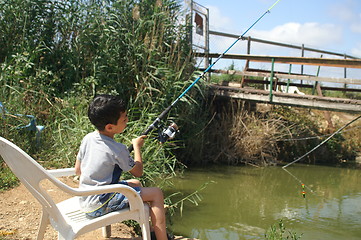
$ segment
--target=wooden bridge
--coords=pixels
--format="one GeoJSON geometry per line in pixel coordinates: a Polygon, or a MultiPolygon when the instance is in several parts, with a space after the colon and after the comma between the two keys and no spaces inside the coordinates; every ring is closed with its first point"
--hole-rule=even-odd
{"type": "MultiPolygon", "coordinates": [[[[300,107],[313,108],[325,110],[352,112],[356,113],[361,111],[361,79],[347,78],[347,69],[361,69],[361,59],[348,55],[316,49],[276,42],[247,37],[240,39],[247,41],[247,54],[225,54],[222,59],[242,60],[247,62],[246,63],[243,71],[232,70],[210,69],[210,75],[216,73],[222,76],[231,75],[235,76],[240,75],[242,80],[238,83],[224,82],[221,84],[210,84],[211,94],[221,98],[231,98],[266,103],[300,107]],[[251,42],[255,42],[296,49],[301,49],[301,57],[251,55],[251,42]],[[321,66],[328,67],[340,68],[344,69],[344,77],[319,77],[319,71],[321,66]],[[322,90],[336,91],[341,92],[354,92],[355,99],[323,96],[322,90]],[[323,54],[332,55],[334,58],[324,58],[304,57],[304,51],[316,52],[323,54]],[[271,65],[270,69],[266,70],[262,69],[253,69],[249,67],[251,62],[260,62],[271,65]],[[303,65],[317,66],[318,70],[314,75],[303,73],[303,65]],[[289,72],[281,72],[275,70],[275,64],[289,64],[289,72]],[[293,90],[305,89],[312,88],[312,94],[295,94],[293,90]],[[292,65],[301,65],[301,73],[294,73],[291,71],[292,65]],[[344,87],[337,87],[332,85],[342,84],[344,87]]],[[[220,53],[210,53],[205,51],[195,53],[196,57],[200,57],[206,59],[207,64],[214,59],[219,57],[220,53]]],[[[209,31],[209,34],[231,38],[238,38],[238,36],[231,34],[209,31]]],[[[205,71],[201,67],[200,71],[205,71]]]]}
{"type": "Polygon", "coordinates": [[[210,85],[211,93],[213,95],[220,98],[228,98],[245,100],[258,102],[299,107],[313,108],[316,109],[336,111],[351,112],[361,112],[361,100],[350,99],[342,98],[336,98],[319,96],[311,95],[301,95],[290,93],[276,92],[270,93],[270,91],[261,90],[247,87],[243,87],[238,83],[229,83],[226,85],[218,85],[214,84],[210,85]]]}

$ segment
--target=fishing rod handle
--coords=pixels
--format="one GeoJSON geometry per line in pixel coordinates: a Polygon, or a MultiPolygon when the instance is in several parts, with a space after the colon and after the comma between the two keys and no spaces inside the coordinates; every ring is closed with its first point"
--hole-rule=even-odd
{"type": "MultiPolygon", "coordinates": [[[[157,128],[159,123],[160,123],[161,119],[163,119],[169,112],[173,106],[173,104],[169,106],[155,119],[155,121],[140,135],[148,135],[153,129],[157,128]]],[[[128,151],[131,152],[134,150],[133,144],[132,144],[128,147],[128,151]]]]}
{"type": "MultiPolygon", "coordinates": [[[[148,133],[154,129],[154,125],[153,124],[155,123],[152,123],[147,129],[147,130],[142,133],[141,136],[144,135],[148,135],[148,133]]],[[[134,149],[134,147],[132,143],[128,148],[129,153],[133,151],[134,149]]]]}

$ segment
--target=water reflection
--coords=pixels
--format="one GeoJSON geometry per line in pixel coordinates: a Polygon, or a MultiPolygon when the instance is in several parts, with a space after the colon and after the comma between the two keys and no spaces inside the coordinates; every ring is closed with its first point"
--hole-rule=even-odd
{"type": "Polygon", "coordinates": [[[287,168],[295,177],[278,167],[270,168],[235,167],[219,167],[207,169],[195,169],[186,173],[184,177],[174,180],[174,188],[166,191],[171,192],[179,191],[187,193],[192,192],[208,181],[215,181],[202,192],[203,200],[199,206],[187,205],[182,216],[177,216],[173,219],[174,223],[173,228],[175,232],[188,236],[206,240],[232,239],[264,239],[264,233],[271,225],[277,223],[278,219],[283,219],[287,228],[303,235],[302,239],[361,239],[361,229],[359,225],[361,218],[361,170],[327,167],[298,165],[287,168]],[[302,197],[302,188],[300,182],[306,184],[306,198],[302,197]]]}

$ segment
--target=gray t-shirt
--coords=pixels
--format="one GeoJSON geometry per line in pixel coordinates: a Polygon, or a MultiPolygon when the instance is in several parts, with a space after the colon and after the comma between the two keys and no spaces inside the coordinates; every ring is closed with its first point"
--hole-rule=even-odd
{"type": "MultiPolygon", "coordinates": [[[[86,135],[83,139],[78,153],[77,158],[81,163],[81,174],[79,188],[85,188],[95,186],[114,184],[118,183],[122,172],[128,172],[134,167],[135,163],[128,150],[125,145],[117,142],[111,138],[101,134],[97,131],[95,131],[86,135]]],[[[80,203],[81,207],[84,212],[91,212],[97,210],[106,203],[113,194],[114,193],[104,194],[84,197],[80,197],[80,203]]]]}

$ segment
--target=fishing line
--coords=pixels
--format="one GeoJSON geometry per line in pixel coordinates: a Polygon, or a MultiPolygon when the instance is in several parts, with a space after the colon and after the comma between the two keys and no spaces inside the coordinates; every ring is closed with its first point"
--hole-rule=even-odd
{"type": "Polygon", "coordinates": [[[286,169],[289,166],[299,161],[303,158],[309,154],[314,151],[325,143],[335,135],[338,133],[339,133],[345,128],[354,122],[361,118],[361,115],[359,116],[348,123],[329,136],[328,138],[323,141],[311,150],[297,159],[290,163],[282,167],[282,169],[288,173],[290,175],[297,181],[300,183],[303,189],[302,194],[304,198],[306,197],[306,193],[304,190],[305,186],[312,194],[315,194],[313,190],[306,185],[298,178],[286,169]]]}
{"type": "MultiPolygon", "coordinates": [[[[300,183],[303,189],[306,188],[313,194],[315,195],[315,193],[311,188],[304,184],[304,182],[302,181],[286,169],[284,168],[282,169],[285,171],[290,175],[298,182],[300,183]]],[[[305,195],[304,196],[305,198],[305,195]]]]}
{"type": "MultiPolygon", "coordinates": [[[[302,141],[314,139],[319,139],[325,137],[327,137],[333,134],[334,133],[330,133],[330,134],[321,135],[317,136],[313,136],[300,138],[292,138],[277,140],[278,142],[289,141],[302,141]]],[[[361,128],[361,126],[355,126],[355,127],[342,131],[344,132],[348,132],[355,129],[360,128],[361,128]]]]}
{"type": "MultiPolygon", "coordinates": [[[[229,51],[238,41],[242,39],[247,32],[252,28],[268,13],[270,13],[271,9],[275,7],[280,0],[278,0],[269,8],[241,35],[211,64],[203,71],[201,75],[194,80],[165,110],[153,121],[141,135],[147,135],[153,130],[160,127],[161,121],[169,112],[176,103],[197,83],[200,79],[204,77],[207,72],[229,51]]],[[[177,131],[178,130],[174,128],[172,129],[171,130],[169,125],[168,129],[163,130],[163,136],[166,141],[169,136],[165,133],[166,131],[174,133],[173,130],[177,131]]],[[[133,149],[133,144],[128,147],[130,153],[133,149]]]]}
{"type": "Polygon", "coordinates": [[[361,115],[359,116],[348,123],[342,127],[337,130],[337,131],[332,134],[327,138],[315,147],[297,159],[286,165],[282,167],[284,169],[293,164],[299,161],[317,149],[329,140],[335,135],[338,133],[339,133],[345,128],[354,122],[361,118],[361,115]]]}

